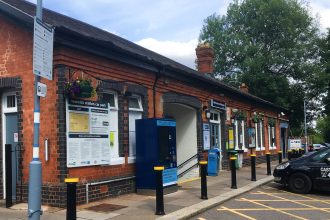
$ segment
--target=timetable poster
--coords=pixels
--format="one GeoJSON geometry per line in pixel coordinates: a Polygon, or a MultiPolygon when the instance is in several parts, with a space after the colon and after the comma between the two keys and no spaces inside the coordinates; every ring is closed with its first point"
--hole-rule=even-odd
{"type": "Polygon", "coordinates": [[[98,102],[83,100],[69,99],[67,107],[67,167],[76,167],[109,164],[110,162],[110,144],[111,140],[110,135],[110,120],[109,122],[110,112],[107,103],[98,102]]]}

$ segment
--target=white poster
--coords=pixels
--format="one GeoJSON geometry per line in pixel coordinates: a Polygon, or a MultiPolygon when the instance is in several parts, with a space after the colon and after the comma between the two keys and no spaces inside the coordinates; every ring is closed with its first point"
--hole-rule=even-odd
{"type": "Polygon", "coordinates": [[[210,148],[210,133],[209,124],[205,123],[203,125],[203,146],[204,150],[209,150],[210,148]]]}
{"type": "Polygon", "coordinates": [[[106,164],[110,164],[110,125],[110,112],[107,104],[105,103],[81,100],[69,100],[67,107],[67,159],[67,167],[73,167],[88,166],[106,164]]]}

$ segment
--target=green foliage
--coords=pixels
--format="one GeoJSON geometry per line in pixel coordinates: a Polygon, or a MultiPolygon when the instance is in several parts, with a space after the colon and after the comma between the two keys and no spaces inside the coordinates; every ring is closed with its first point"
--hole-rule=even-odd
{"type": "Polygon", "coordinates": [[[316,132],[318,136],[322,138],[323,141],[321,142],[325,142],[330,143],[330,118],[328,115],[327,117],[319,118],[317,121],[316,128],[316,132]]]}
{"type": "MultiPolygon", "coordinates": [[[[236,0],[228,7],[226,16],[211,15],[206,19],[200,34],[200,42],[209,42],[215,53],[214,67],[215,75],[222,76],[224,82],[236,87],[243,83],[247,84],[250,93],[283,107],[288,108],[292,113],[290,117],[290,127],[299,134],[292,135],[300,135],[303,123],[303,99],[308,98],[312,103],[321,92],[319,86],[320,80],[314,76],[321,76],[322,69],[319,60],[319,48],[320,40],[317,25],[310,13],[307,6],[296,0],[236,0]]],[[[316,111],[319,106],[310,104],[316,111]]]]}
{"type": "Polygon", "coordinates": [[[324,91],[324,96],[322,100],[324,105],[325,105],[324,113],[328,116],[330,116],[330,29],[328,29],[328,31],[327,35],[323,40],[321,43],[321,61],[323,65],[324,70],[324,74],[320,75],[318,87],[320,88],[324,88],[323,93],[324,91]]]}

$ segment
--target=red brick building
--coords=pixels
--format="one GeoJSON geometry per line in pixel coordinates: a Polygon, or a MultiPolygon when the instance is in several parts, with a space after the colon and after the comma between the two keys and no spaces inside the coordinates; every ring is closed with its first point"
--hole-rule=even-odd
{"type": "MultiPolygon", "coordinates": [[[[179,177],[197,165],[198,159],[206,156],[207,149],[215,147],[222,149],[222,166],[227,166],[227,151],[231,149],[241,150],[245,158],[244,163],[248,163],[249,154],[248,147],[253,145],[259,161],[263,160],[265,153],[269,151],[274,155],[280,150],[285,151],[287,139],[288,111],[282,108],[248,93],[248,88],[242,84],[241,91],[228,86],[212,78],[207,74],[212,72],[212,63],[213,51],[205,44],[196,49],[198,60],[199,72],[189,68],[119,37],[87,24],[49,10],[44,9],[43,22],[55,27],[53,71],[53,80],[41,79],[47,86],[47,97],[41,99],[40,136],[40,159],[42,163],[42,194],[43,204],[63,206],[66,199],[64,179],[68,177],[79,177],[78,194],[78,202],[83,203],[134,191],[135,187],[135,118],[174,118],[177,123],[177,157],[179,168],[179,177]],[[80,166],[70,164],[68,157],[69,151],[69,131],[74,128],[68,125],[70,120],[74,120],[70,113],[70,103],[65,92],[66,82],[77,79],[90,79],[97,94],[91,101],[101,101],[108,104],[110,127],[110,147],[108,158],[106,163],[80,166]],[[45,156],[45,140],[48,140],[48,161],[45,156]],[[208,119],[205,113],[210,113],[208,119]]],[[[0,198],[5,198],[6,181],[5,168],[5,144],[12,144],[15,169],[12,173],[14,180],[13,191],[16,202],[26,201],[28,193],[29,162],[32,158],[33,134],[33,100],[34,76],[32,71],[33,17],[35,13],[35,5],[25,1],[11,0],[0,0],[0,86],[2,105],[1,123],[2,127],[0,157],[0,198]]],[[[74,115],[76,121],[85,121],[84,117],[74,115]]],[[[87,155],[80,148],[80,159],[87,155]]],[[[97,154],[90,147],[89,154],[97,154]]]]}

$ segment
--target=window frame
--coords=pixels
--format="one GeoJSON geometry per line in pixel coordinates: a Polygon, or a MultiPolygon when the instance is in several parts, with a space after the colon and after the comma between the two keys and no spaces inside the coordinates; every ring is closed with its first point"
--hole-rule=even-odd
{"type": "Polygon", "coordinates": [[[138,111],[143,112],[143,110],[142,99],[140,95],[139,95],[134,94],[128,98],[128,103],[129,111],[138,111]],[[131,98],[136,98],[138,102],[139,108],[133,108],[129,107],[129,103],[131,98]]]}
{"type": "Polygon", "coordinates": [[[120,149],[119,136],[119,116],[118,97],[118,93],[112,90],[107,90],[102,93],[104,94],[112,94],[114,97],[114,102],[115,106],[110,106],[110,102],[106,102],[109,103],[109,108],[110,114],[116,114],[115,117],[116,117],[117,125],[115,129],[109,131],[115,132],[115,145],[114,147],[118,148],[115,150],[111,150],[110,160],[110,164],[108,165],[117,165],[124,164],[125,162],[125,158],[124,156],[120,156],[120,152],[119,147],[120,149]],[[114,156],[112,155],[117,154],[114,156]]]}
{"type": "MultiPolygon", "coordinates": [[[[210,130],[211,128],[211,124],[218,124],[219,129],[218,130],[218,135],[219,133],[218,138],[219,138],[218,145],[218,146],[220,150],[222,146],[221,141],[221,115],[219,111],[211,110],[210,112],[212,117],[212,113],[213,115],[213,119],[211,116],[209,121],[210,125],[210,130]],[[217,118],[219,119],[215,120],[214,121],[214,117],[215,113],[218,117],[217,118]]],[[[211,133],[210,134],[210,140],[211,138],[211,133]]],[[[211,148],[214,146],[210,146],[211,148]]],[[[211,132],[211,130],[209,131],[211,132]]],[[[211,140],[210,141],[211,143],[211,140]]]]}
{"type": "MultiPolygon", "coordinates": [[[[133,112],[137,112],[141,114],[141,120],[143,117],[143,112],[142,97],[140,95],[134,94],[128,98],[128,107],[129,105],[130,98],[136,98],[138,102],[139,106],[139,108],[128,108],[128,119],[130,119],[130,113],[133,112]]],[[[130,139],[131,141],[130,137],[128,141],[129,148],[128,155],[128,163],[135,163],[136,159],[136,155],[134,156],[130,155],[130,139]]],[[[130,135],[130,128],[128,128],[128,138],[130,135]]],[[[136,144],[135,146],[135,151],[136,149],[136,144]]],[[[130,125],[130,122],[129,123],[130,125]]]]}

